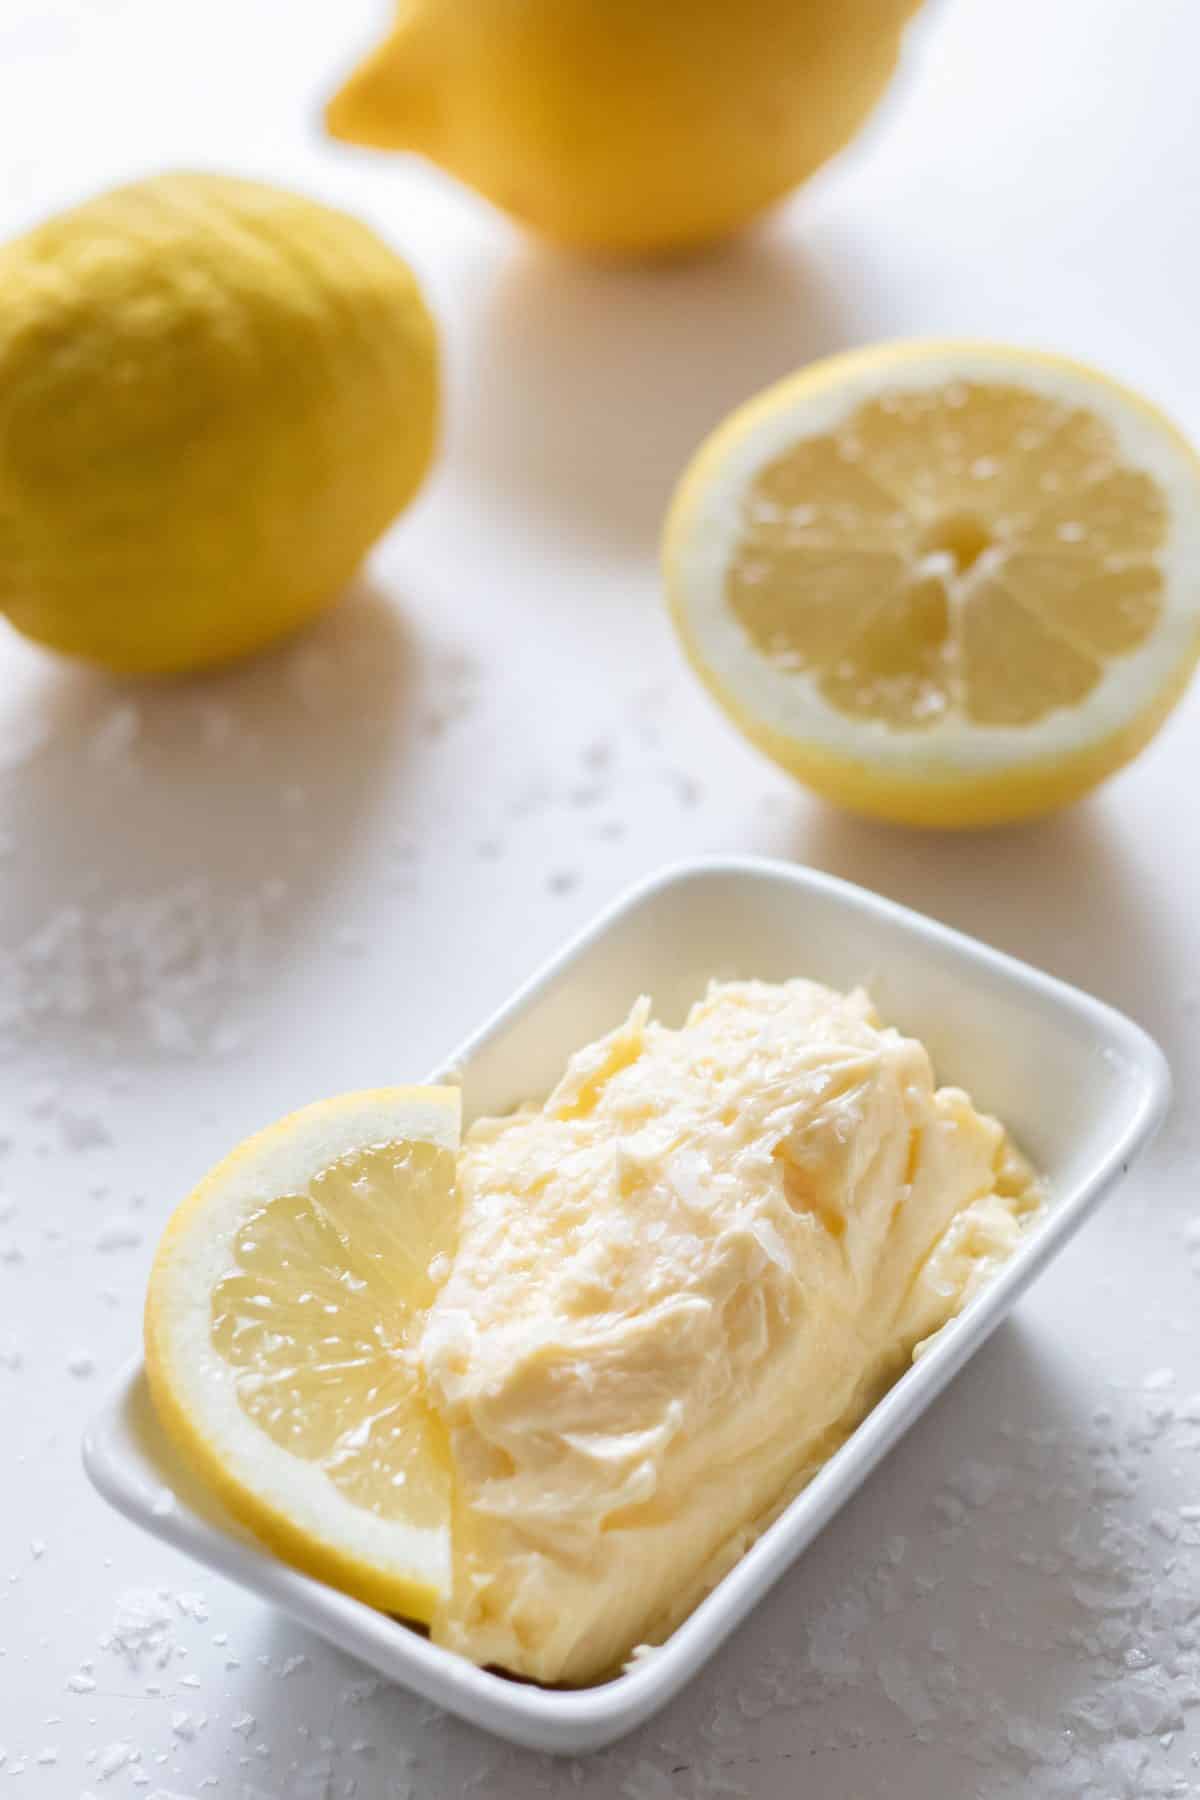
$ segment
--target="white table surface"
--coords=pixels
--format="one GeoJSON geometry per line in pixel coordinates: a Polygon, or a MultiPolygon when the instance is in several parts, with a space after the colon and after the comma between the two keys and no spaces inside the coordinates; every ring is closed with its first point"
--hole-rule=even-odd
{"type": "Polygon", "coordinates": [[[0,18],[0,226],[14,230],[96,186],[162,165],[213,165],[290,182],[363,213],[415,260],[443,325],[451,393],[443,454],[427,494],[375,555],[359,595],[293,649],[225,677],[167,689],[117,687],[0,641],[0,1794],[390,1800],[550,1795],[843,1800],[1200,1794],[1200,1198],[1196,1186],[1200,688],[1141,762],[1090,803],[1045,825],[956,840],[875,829],[814,804],[739,742],[683,669],[658,604],[655,533],[673,479],[697,438],[737,400],[816,354],[892,334],[959,332],[1062,347],[1139,384],[1200,435],[1199,10],[1188,0],[941,0],[920,24],[892,99],[862,142],[760,235],[711,260],[656,272],[598,272],[538,251],[427,167],[327,145],[314,122],[319,98],[381,23],[378,1],[7,0],[0,18]],[[106,1378],[137,1348],[143,1279],[161,1222],[205,1166],[249,1130],[317,1094],[418,1075],[597,905],[664,860],[717,848],[797,857],[880,889],[1101,993],[1158,1034],[1174,1064],[1178,1103],[1158,1149],[687,1696],[630,1743],[574,1766],[505,1749],[388,1688],[263,1606],[137,1534],[91,1494],[79,1469],[78,1438],[106,1378]]]}

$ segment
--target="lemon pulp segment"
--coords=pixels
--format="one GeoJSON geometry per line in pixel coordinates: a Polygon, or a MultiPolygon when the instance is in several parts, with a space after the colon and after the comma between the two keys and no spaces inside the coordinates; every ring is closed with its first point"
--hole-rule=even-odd
{"type": "Polygon", "coordinates": [[[272,1199],[248,1215],[232,1244],[235,1267],[218,1281],[212,1292],[212,1343],[220,1358],[236,1371],[241,1410],[281,1448],[320,1467],[347,1498],[378,1516],[429,1525],[445,1519],[450,1501],[445,1444],[435,1415],[423,1404],[417,1372],[409,1354],[413,1333],[436,1290],[428,1272],[430,1258],[453,1250],[453,1217],[444,1200],[454,1184],[454,1153],[428,1143],[381,1146],[347,1156],[315,1177],[308,1191],[272,1199]],[[388,1204],[398,1191],[405,1197],[402,1210],[388,1204]]]}
{"type": "Polygon", "coordinates": [[[844,713],[919,731],[954,710],[979,723],[1026,724],[1083,699],[1100,681],[1106,659],[1132,651],[1150,634],[1161,612],[1162,573],[1155,559],[1167,533],[1163,497],[1147,473],[1123,467],[1114,434],[1099,420],[1076,407],[1011,386],[974,381],[913,394],[888,392],[858,408],[838,431],[798,442],[757,474],[744,499],[741,538],[728,577],[729,602],[755,644],[785,667],[815,672],[821,695],[844,713]]]}

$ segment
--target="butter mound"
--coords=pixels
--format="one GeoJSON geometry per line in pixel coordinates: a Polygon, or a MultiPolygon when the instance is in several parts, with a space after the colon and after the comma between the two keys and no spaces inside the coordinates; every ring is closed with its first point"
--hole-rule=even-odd
{"type": "Polygon", "coordinates": [[[612,1673],[637,1645],[663,1636],[841,1441],[929,1335],[947,1321],[1012,1246],[1041,1197],[1034,1175],[995,1120],[977,1112],[962,1090],[938,1087],[924,1046],[879,1023],[867,996],[798,981],[715,983],[678,1031],[655,1022],[643,997],[616,1031],[577,1053],[544,1105],[473,1125],[460,1152],[461,1229],[456,1255],[431,1307],[418,1351],[429,1396],[449,1425],[458,1480],[452,1591],[431,1625],[436,1640],[470,1657],[545,1682],[588,1683],[612,1673]]]}

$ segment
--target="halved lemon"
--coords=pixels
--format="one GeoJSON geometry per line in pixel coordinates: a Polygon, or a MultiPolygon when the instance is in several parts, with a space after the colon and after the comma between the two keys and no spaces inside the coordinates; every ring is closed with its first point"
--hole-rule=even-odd
{"type": "Polygon", "coordinates": [[[183,1456],[242,1522],[286,1560],[379,1607],[426,1621],[450,1585],[451,1468],[445,1432],[424,1397],[413,1347],[437,1284],[438,1259],[452,1255],[456,1242],[455,1166],[460,1127],[460,1094],[453,1088],[396,1088],[353,1094],[307,1107],[245,1142],[211,1172],[171,1218],[158,1249],[149,1284],[145,1321],[146,1368],[156,1411],[183,1456]]]}
{"type": "Polygon", "coordinates": [[[819,362],[742,407],[704,444],[682,479],[667,519],[663,556],[671,610],[688,655],[708,689],[753,742],[819,793],[865,814],[932,827],[978,826],[1042,814],[1076,798],[1134,756],[1153,736],[1183,691],[1200,653],[1200,459],[1179,432],[1145,400],[1094,371],[1056,356],[980,343],[889,344],[819,362]]]}

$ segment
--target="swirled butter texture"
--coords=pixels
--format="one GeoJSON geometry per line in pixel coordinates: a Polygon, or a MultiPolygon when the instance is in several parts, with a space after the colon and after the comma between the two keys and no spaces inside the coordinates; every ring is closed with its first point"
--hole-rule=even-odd
{"type": "Polygon", "coordinates": [[[450,1428],[458,1490],[452,1595],[432,1625],[435,1638],[472,1658],[545,1682],[594,1682],[670,1629],[819,1465],[1013,1244],[1040,1196],[1034,1175],[997,1124],[956,1088],[938,1087],[924,1046],[879,1023],[867,996],[795,981],[715,983],[679,1030],[655,1022],[643,997],[620,1028],[576,1054],[545,1104],[472,1126],[460,1155],[461,1226],[457,1250],[428,1316],[420,1348],[428,1394],[450,1428]]]}

